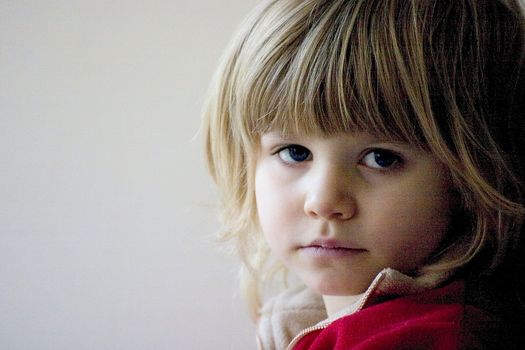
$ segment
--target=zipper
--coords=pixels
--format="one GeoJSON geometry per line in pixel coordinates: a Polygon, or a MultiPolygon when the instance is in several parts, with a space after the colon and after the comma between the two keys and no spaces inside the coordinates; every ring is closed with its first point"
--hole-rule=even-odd
{"type": "Polygon", "coordinates": [[[330,325],[331,322],[325,322],[327,323],[319,324],[306,328],[296,335],[287,347],[286,350],[292,350],[294,346],[298,343],[299,340],[307,334],[315,331],[322,330],[326,328],[330,325]]]}
{"type": "MultiPolygon", "coordinates": [[[[300,333],[295,336],[285,350],[293,350],[293,348],[299,341],[303,337],[307,334],[316,331],[322,330],[327,328],[334,320],[329,320],[304,329],[300,333]]],[[[385,277],[385,273],[381,272],[374,280],[369,287],[363,296],[358,306],[352,314],[362,310],[368,300],[370,296],[375,290],[379,284],[385,277]]]]}
{"type": "Polygon", "coordinates": [[[374,279],[374,280],[368,289],[363,296],[361,301],[359,305],[354,312],[354,313],[359,311],[362,310],[366,303],[370,297],[370,296],[376,289],[380,282],[384,279],[386,274],[382,272],[374,279]]]}

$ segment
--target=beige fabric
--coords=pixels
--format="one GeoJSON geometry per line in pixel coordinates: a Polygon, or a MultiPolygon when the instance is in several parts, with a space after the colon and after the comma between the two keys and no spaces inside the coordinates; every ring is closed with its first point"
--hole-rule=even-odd
{"type": "Polygon", "coordinates": [[[284,350],[300,332],[309,327],[329,324],[334,320],[351,314],[371,304],[381,296],[401,296],[419,293],[437,286],[446,280],[449,276],[441,274],[432,276],[423,280],[411,277],[392,269],[387,268],[381,271],[376,277],[358,302],[342,310],[328,320],[322,297],[303,286],[298,286],[287,290],[270,300],[263,306],[257,326],[257,338],[259,349],[264,350],[284,350]]]}
{"type": "Polygon", "coordinates": [[[298,286],[287,290],[281,294],[269,300],[264,306],[261,311],[261,315],[258,321],[257,328],[257,338],[260,350],[285,349],[294,337],[304,329],[325,319],[327,316],[323,301],[321,296],[314,293],[309,289],[304,286],[298,286]]]}

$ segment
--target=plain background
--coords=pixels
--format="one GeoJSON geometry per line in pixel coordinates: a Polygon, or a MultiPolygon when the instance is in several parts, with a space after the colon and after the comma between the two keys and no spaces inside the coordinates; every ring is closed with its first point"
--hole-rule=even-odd
{"type": "Polygon", "coordinates": [[[203,1],[153,0],[0,0],[0,348],[5,350],[64,349],[247,349],[255,347],[252,327],[237,293],[236,271],[237,261],[220,252],[214,244],[214,232],[218,227],[213,186],[205,170],[200,139],[195,138],[199,126],[202,101],[221,52],[240,21],[255,4],[255,0],[203,1]]]}

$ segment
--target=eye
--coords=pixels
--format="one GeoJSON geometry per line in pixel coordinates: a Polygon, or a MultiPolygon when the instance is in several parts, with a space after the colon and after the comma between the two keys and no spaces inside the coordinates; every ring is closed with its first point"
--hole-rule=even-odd
{"type": "Polygon", "coordinates": [[[362,163],[366,166],[373,169],[393,169],[403,164],[403,160],[400,156],[393,152],[388,150],[380,149],[374,149],[366,154],[362,159],[362,163]]]}
{"type": "Polygon", "coordinates": [[[298,145],[290,145],[280,149],[277,153],[279,157],[284,163],[291,164],[303,162],[311,159],[311,152],[306,148],[302,146],[298,145]]]}

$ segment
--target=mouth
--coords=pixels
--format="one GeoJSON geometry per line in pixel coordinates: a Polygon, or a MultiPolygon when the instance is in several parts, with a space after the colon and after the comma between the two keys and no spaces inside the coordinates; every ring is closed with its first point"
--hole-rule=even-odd
{"type": "Polygon", "coordinates": [[[366,249],[363,249],[351,242],[347,242],[336,240],[316,240],[306,245],[301,247],[300,250],[304,253],[311,256],[320,258],[325,257],[343,257],[357,254],[358,253],[366,251],[366,249]]]}
{"type": "Polygon", "coordinates": [[[347,250],[365,250],[360,248],[352,242],[348,242],[337,240],[327,240],[317,239],[302,248],[313,248],[324,249],[347,250]]]}

